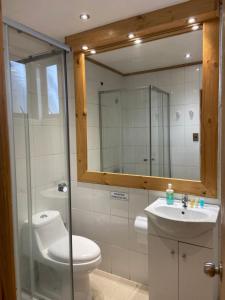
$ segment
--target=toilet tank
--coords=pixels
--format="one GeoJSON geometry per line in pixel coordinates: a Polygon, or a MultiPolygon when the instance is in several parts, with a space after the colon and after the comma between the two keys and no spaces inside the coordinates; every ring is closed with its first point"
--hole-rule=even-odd
{"type": "MultiPolygon", "coordinates": [[[[53,243],[66,236],[68,236],[68,232],[64,225],[63,221],[59,212],[55,210],[49,210],[47,211],[43,211],[33,215],[32,218],[32,235],[33,239],[32,243],[35,251],[40,252],[47,248],[49,248],[53,243]]],[[[28,237],[29,226],[28,221],[25,221],[24,226],[24,232],[23,236],[24,238],[28,237]]],[[[24,241],[23,244],[27,250],[26,243],[29,241],[24,241]]],[[[24,249],[26,253],[28,251],[24,249]]]]}

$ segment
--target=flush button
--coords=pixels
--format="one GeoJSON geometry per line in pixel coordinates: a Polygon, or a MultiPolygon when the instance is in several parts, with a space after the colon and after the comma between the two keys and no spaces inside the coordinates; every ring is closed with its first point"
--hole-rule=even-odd
{"type": "Polygon", "coordinates": [[[47,214],[43,214],[39,217],[42,219],[47,218],[49,216],[47,214]]]}

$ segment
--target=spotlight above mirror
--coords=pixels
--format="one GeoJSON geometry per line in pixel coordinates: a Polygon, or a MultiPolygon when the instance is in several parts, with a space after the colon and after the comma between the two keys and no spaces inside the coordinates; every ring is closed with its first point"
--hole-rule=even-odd
{"type": "Polygon", "coordinates": [[[86,20],[90,19],[90,15],[86,13],[82,13],[81,15],[80,13],[80,19],[83,21],[88,21],[86,20]]]}
{"type": "Polygon", "coordinates": [[[135,40],[134,39],[134,44],[137,44],[135,45],[140,44],[142,43],[142,40],[139,38],[135,40]]]}
{"type": "Polygon", "coordinates": [[[88,50],[88,46],[87,45],[83,45],[82,48],[82,50],[87,51],[88,50]]]}
{"type": "Polygon", "coordinates": [[[133,39],[135,36],[132,32],[128,34],[128,38],[131,39],[133,39]]]}
{"type": "Polygon", "coordinates": [[[188,23],[191,24],[195,23],[196,21],[197,20],[193,17],[191,17],[188,19],[188,23]]]}
{"type": "Polygon", "coordinates": [[[192,28],[193,31],[199,30],[200,26],[197,24],[195,25],[193,25],[192,28]]]}

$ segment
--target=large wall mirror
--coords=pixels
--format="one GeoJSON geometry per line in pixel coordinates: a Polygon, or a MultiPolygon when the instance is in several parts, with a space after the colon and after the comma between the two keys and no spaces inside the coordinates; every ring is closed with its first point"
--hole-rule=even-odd
{"type": "Polygon", "coordinates": [[[218,56],[219,40],[218,1],[210,0],[206,3],[201,0],[195,0],[143,15],[107,25],[67,37],[67,41],[74,51],[74,59],[76,102],[77,148],[77,168],[79,181],[119,186],[157,190],[164,190],[170,181],[177,192],[215,197],[217,192],[218,88],[218,56]],[[194,23],[188,22],[191,15],[194,23]]]}
{"type": "Polygon", "coordinates": [[[88,170],[106,172],[131,174],[196,180],[200,180],[200,141],[201,137],[200,122],[202,78],[202,30],[195,31],[144,43],[135,44],[131,46],[110,51],[86,57],[87,120],[88,128],[87,133],[88,155],[88,170]]]}

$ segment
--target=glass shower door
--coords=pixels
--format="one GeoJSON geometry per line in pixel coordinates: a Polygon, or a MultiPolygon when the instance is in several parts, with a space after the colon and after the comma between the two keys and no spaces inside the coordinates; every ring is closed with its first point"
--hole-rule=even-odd
{"type": "Polygon", "coordinates": [[[150,86],[150,140],[150,176],[171,177],[170,162],[170,125],[169,98],[169,94],[158,88],[153,86],[150,86]]]}
{"type": "MultiPolygon", "coordinates": [[[[15,224],[16,239],[17,281],[18,299],[63,299],[68,300],[72,299],[72,270],[71,239],[64,246],[67,252],[67,266],[62,270],[47,257],[48,248],[39,240],[43,251],[41,255],[37,248],[37,242],[34,230],[34,216],[39,213],[44,216],[50,211],[58,211],[62,218],[70,237],[71,237],[70,196],[70,192],[60,192],[60,187],[66,185],[70,182],[69,167],[67,108],[65,93],[65,52],[59,49],[22,32],[9,27],[7,31],[8,49],[8,64],[9,68],[11,105],[10,106],[13,135],[14,169],[16,170],[14,177],[14,212],[16,217],[15,224]]],[[[54,240],[45,242],[50,247],[54,240]]]]}

